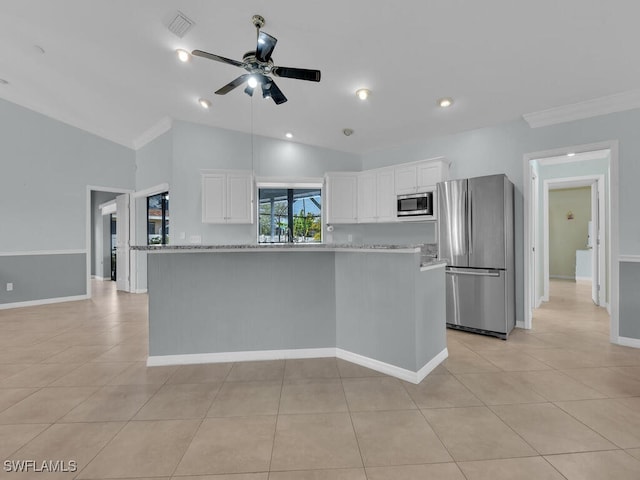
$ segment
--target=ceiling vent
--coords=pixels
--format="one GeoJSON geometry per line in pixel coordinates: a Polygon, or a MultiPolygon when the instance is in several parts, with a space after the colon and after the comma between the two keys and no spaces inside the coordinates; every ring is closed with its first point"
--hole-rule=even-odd
{"type": "Polygon", "coordinates": [[[190,19],[180,11],[177,11],[176,15],[170,21],[168,25],[168,29],[174,34],[180,38],[184,37],[184,36],[191,28],[195,23],[194,21],[190,19]]]}

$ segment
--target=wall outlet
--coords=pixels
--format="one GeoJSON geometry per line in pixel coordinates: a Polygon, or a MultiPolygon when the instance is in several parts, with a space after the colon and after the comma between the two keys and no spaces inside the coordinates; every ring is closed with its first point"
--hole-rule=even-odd
{"type": "Polygon", "coordinates": [[[200,235],[191,235],[189,238],[189,243],[192,244],[200,244],[202,243],[202,239],[200,235]]]}
{"type": "Polygon", "coordinates": [[[350,244],[353,240],[353,236],[352,234],[348,234],[347,239],[350,244]]]}
{"type": "Polygon", "coordinates": [[[6,291],[13,291],[14,285],[12,282],[10,282],[6,284],[6,291]]]}

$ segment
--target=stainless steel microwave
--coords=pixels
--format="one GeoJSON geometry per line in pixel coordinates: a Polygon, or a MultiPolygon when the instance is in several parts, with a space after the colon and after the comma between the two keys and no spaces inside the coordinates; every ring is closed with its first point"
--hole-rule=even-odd
{"type": "Polygon", "coordinates": [[[400,219],[413,219],[417,220],[423,217],[433,217],[433,192],[422,192],[424,193],[419,193],[404,195],[398,195],[397,200],[397,217],[400,219]]]}

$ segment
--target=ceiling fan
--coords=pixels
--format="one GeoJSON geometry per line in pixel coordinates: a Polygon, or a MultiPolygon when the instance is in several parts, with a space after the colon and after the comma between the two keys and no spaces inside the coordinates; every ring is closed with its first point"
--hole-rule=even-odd
{"type": "Polygon", "coordinates": [[[192,55],[197,56],[243,68],[248,72],[238,77],[219,89],[214,93],[224,95],[246,82],[245,93],[252,97],[256,87],[260,84],[263,98],[271,97],[278,106],[288,100],[269,75],[280,77],[319,82],[321,77],[321,72],[317,70],[275,66],[271,57],[277,42],[276,38],[261,30],[265,23],[265,19],[259,15],[254,15],[251,20],[257,31],[257,45],[255,51],[250,51],[244,54],[242,61],[237,61],[200,50],[193,50],[192,55]]]}

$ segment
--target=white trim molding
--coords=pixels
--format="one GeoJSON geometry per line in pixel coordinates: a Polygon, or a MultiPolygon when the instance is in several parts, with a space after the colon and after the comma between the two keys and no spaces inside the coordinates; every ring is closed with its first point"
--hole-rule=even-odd
{"type": "Polygon", "coordinates": [[[215,363],[238,362],[264,360],[296,359],[311,358],[329,358],[334,357],[416,384],[420,383],[424,378],[448,357],[448,351],[446,347],[416,372],[338,348],[322,348],[274,350],[187,354],[150,356],[147,360],[147,367],[160,366],[215,363]]]}
{"type": "Polygon", "coordinates": [[[640,348],[640,339],[619,336],[618,338],[618,342],[617,343],[622,346],[630,347],[635,348],[640,348]]]}
{"type": "Polygon", "coordinates": [[[166,115],[165,117],[161,118],[157,123],[153,125],[132,141],[132,145],[134,150],[138,150],[168,131],[172,128],[172,119],[166,115]]]}
{"type": "Polygon", "coordinates": [[[53,255],[76,254],[85,254],[88,252],[83,249],[71,249],[69,250],[52,250],[30,251],[2,252],[0,252],[0,256],[22,256],[45,255],[53,255]]]}
{"type": "Polygon", "coordinates": [[[640,255],[619,255],[618,257],[618,261],[621,262],[628,263],[626,262],[633,263],[640,263],[640,255]]]}
{"type": "Polygon", "coordinates": [[[79,295],[77,296],[60,297],[52,298],[35,300],[0,304],[0,310],[44,305],[74,301],[85,300],[91,298],[87,295],[79,295]]]}
{"type": "Polygon", "coordinates": [[[290,359],[317,358],[336,357],[336,349],[329,346],[329,348],[297,349],[277,350],[246,351],[211,353],[187,354],[149,356],[147,360],[147,366],[157,366],[180,365],[212,363],[240,362],[251,361],[290,359]]]}
{"type": "Polygon", "coordinates": [[[633,90],[624,92],[567,105],[525,114],[523,116],[531,128],[536,128],[558,124],[597,116],[634,109],[640,107],[640,90],[633,90]]]}
{"type": "Polygon", "coordinates": [[[146,197],[162,193],[169,191],[169,183],[163,183],[142,190],[136,191],[133,195],[134,198],[139,198],[146,197]]]}

